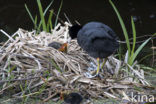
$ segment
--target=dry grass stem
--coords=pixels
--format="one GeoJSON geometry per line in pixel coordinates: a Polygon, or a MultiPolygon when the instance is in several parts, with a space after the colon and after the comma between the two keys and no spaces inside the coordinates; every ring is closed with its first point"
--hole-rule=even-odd
{"type": "Polygon", "coordinates": [[[35,31],[29,32],[25,30],[20,29],[11,36],[1,30],[8,38],[8,39],[0,48],[0,96],[6,92],[10,90],[11,87],[15,91],[10,91],[11,95],[18,96],[18,98],[22,98],[26,96],[36,95],[45,101],[49,100],[51,98],[57,98],[61,91],[67,90],[70,92],[78,92],[85,96],[89,96],[95,98],[109,98],[120,99],[124,98],[129,99],[127,93],[128,89],[132,89],[137,85],[140,87],[150,86],[150,84],[146,81],[144,77],[144,73],[142,69],[135,69],[137,64],[133,65],[133,67],[127,64],[126,63],[127,57],[126,55],[124,63],[112,56],[109,57],[104,68],[100,73],[100,77],[91,78],[87,78],[84,73],[88,72],[88,67],[90,67],[90,62],[96,64],[94,59],[87,55],[78,45],[76,40],[72,40],[69,44],[67,53],[61,52],[51,47],[48,47],[48,44],[54,41],[58,42],[63,43],[68,41],[68,22],[65,26],[61,26],[59,23],[51,33],[42,32],[37,35],[35,31]],[[48,91],[51,91],[52,95],[48,95],[48,91]],[[131,69],[126,72],[127,69],[131,69]],[[41,91],[41,89],[45,89],[41,91]]]}

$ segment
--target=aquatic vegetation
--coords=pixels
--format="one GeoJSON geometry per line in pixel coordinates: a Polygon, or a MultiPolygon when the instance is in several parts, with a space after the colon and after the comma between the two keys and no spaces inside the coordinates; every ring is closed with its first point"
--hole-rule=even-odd
{"type": "Polygon", "coordinates": [[[61,3],[58,11],[56,17],[54,26],[53,27],[52,18],[54,14],[55,14],[53,9],[51,10],[49,10],[49,9],[53,3],[55,1],[53,0],[52,0],[46,8],[44,11],[40,0],[37,0],[38,10],[39,8],[40,19],[38,24],[38,19],[37,14],[34,19],[27,5],[25,4],[26,11],[28,12],[29,16],[32,21],[34,25],[34,29],[37,30],[38,33],[42,31],[42,30],[47,32],[51,32],[52,29],[57,25],[58,21],[58,17],[60,13],[62,7],[63,1],[61,3]],[[49,11],[49,14],[47,22],[46,23],[45,17],[48,11],[49,11]]]}
{"type": "Polygon", "coordinates": [[[109,1],[113,8],[119,20],[120,24],[122,28],[123,33],[125,38],[128,51],[127,50],[128,53],[126,62],[130,65],[134,65],[133,64],[136,58],[143,48],[149,41],[151,38],[149,38],[139,46],[139,48],[135,50],[136,42],[136,31],[134,21],[132,17],[131,18],[131,22],[133,34],[133,42],[132,47],[131,49],[130,41],[128,40],[130,40],[128,36],[128,33],[122,18],[119,13],[116,7],[111,0],[109,0],[109,1]]]}

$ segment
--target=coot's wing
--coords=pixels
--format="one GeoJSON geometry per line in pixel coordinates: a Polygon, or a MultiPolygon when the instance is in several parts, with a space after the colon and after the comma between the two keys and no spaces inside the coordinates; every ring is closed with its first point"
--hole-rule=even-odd
{"type": "Polygon", "coordinates": [[[118,48],[119,44],[116,40],[117,38],[116,34],[112,31],[114,30],[110,30],[110,28],[105,26],[105,28],[95,25],[91,27],[91,26],[87,24],[87,27],[85,24],[84,28],[81,29],[78,33],[78,42],[81,47],[91,55],[94,57],[100,56],[98,57],[103,57],[103,58],[108,56],[110,55],[118,48]]]}
{"type": "Polygon", "coordinates": [[[111,55],[114,51],[117,51],[115,50],[119,47],[119,43],[115,40],[112,40],[108,38],[96,38],[92,41],[91,45],[92,43],[92,46],[93,50],[98,52],[101,53],[106,53],[111,55]]]}
{"type": "Polygon", "coordinates": [[[100,41],[105,40],[116,41],[117,37],[114,32],[109,31],[109,33],[106,33],[108,32],[103,29],[104,28],[95,27],[97,28],[93,27],[95,28],[90,29],[92,28],[89,29],[83,28],[78,32],[77,38],[79,45],[83,48],[91,47],[90,44],[91,46],[93,42],[98,39],[98,40],[102,40],[100,41]]]}
{"type": "MultiPolygon", "coordinates": [[[[102,23],[98,22],[90,22],[88,23],[87,24],[83,26],[82,31],[83,29],[83,32],[89,31],[93,29],[98,30],[96,31],[100,31],[102,32],[105,31],[107,33],[110,35],[108,37],[115,39],[119,39],[118,38],[114,31],[108,26],[102,23]],[[102,30],[104,31],[102,31],[101,31],[102,30]],[[100,29],[100,30],[99,30],[99,29],[100,29]]],[[[106,34],[102,34],[100,35],[104,35],[106,34]]],[[[93,31],[94,31],[95,30],[93,30],[93,31]]]]}
{"type": "Polygon", "coordinates": [[[89,41],[87,42],[89,42],[89,46],[87,46],[91,48],[87,50],[90,51],[94,51],[100,53],[105,53],[105,54],[104,56],[108,54],[109,55],[111,55],[119,46],[119,42],[118,44],[117,40],[112,37],[105,31],[100,29],[96,29],[93,33],[90,34],[90,38],[91,37],[89,41]],[[99,30],[98,32],[96,31],[99,30]],[[98,35],[93,35],[96,34],[98,35]]]}

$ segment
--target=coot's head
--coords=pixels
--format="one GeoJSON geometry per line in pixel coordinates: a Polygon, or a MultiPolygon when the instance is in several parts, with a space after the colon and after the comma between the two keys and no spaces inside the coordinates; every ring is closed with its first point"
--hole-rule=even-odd
{"type": "Polygon", "coordinates": [[[79,31],[82,27],[81,25],[75,24],[77,25],[73,25],[73,26],[69,28],[69,34],[71,38],[72,39],[77,38],[77,35],[79,31]]]}
{"type": "Polygon", "coordinates": [[[67,43],[62,44],[58,42],[54,42],[56,41],[50,43],[49,42],[48,47],[52,47],[62,52],[68,53],[67,52],[67,43]]]}
{"type": "Polygon", "coordinates": [[[58,49],[63,45],[61,43],[57,42],[55,42],[55,41],[50,43],[49,42],[48,47],[52,47],[56,49],[58,49]]]}
{"type": "Polygon", "coordinates": [[[64,104],[80,104],[82,102],[83,98],[80,94],[73,92],[68,94],[66,93],[61,93],[60,99],[63,100],[64,100],[64,104]]]}

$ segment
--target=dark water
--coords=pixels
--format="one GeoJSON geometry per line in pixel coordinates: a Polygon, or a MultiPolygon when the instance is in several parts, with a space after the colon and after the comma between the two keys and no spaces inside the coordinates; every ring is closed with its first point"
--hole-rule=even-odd
{"type": "MultiPolygon", "coordinates": [[[[65,12],[72,23],[76,20],[78,21],[82,24],[84,24],[90,21],[99,21],[104,23],[108,25],[114,30],[121,40],[124,40],[124,38],[120,24],[116,15],[114,11],[108,1],[109,0],[64,0],[62,10],[61,8],[60,18],[65,21],[66,19],[64,15],[65,12]]],[[[156,0],[112,0],[118,9],[124,21],[128,31],[129,35],[129,37],[132,37],[131,26],[131,17],[132,15],[135,22],[137,32],[137,36],[142,36],[144,35],[156,33],[156,0]]],[[[23,28],[27,30],[32,30],[34,26],[33,25],[31,20],[24,6],[25,2],[33,15],[34,17],[37,13],[38,18],[39,16],[38,7],[36,1],[37,0],[0,0],[0,29],[2,29],[8,33],[11,34],[15,32],[19,28],[23,28]]],[[[54,2],[50,9],[54,9],[54,10],[56,14],[61,3],[61,0],[54,0],[54,2]]],[[[143,50],[141,54],[143,57],[148,50],[151,54],[152,50],[149,48],[151,47],[151,43],[149,43],[148,47],[144,51],[143,50]]],[[[52,1],[50,0],[41,0],[42,4],[44,8],[52,1]]],[[[0,42],[5,40],[7,38],[2,34],[0,32],[0,42]]],[[[147,60],[147,62],[151,62],[151,60],[147,60]]],[[[156,45],[156,40],[155,43],[156,45]]]]}
{"type": "MultiPolygon", "coordinates": [[[[109,0],[64,0],[63,3],[62,11],[61,12],[60,17],[62,20],[66,20],[63,14],[66,13],[69,19],[74,23],[74,20],[78,20],[81,24],[85,24],[86,22],[93,21],[100,21],[110,26],[118,34],[121,39],[122,37],[122,31],[116,15],[114,11],[108,1],[109,0]]],[[[137,35],[144,35],[154,33],[156,32],[156,0],[112,0],[115,4],[118,9],[119,9],[120,13],[123,18],[126,25],[128,31],[131,33],[130,15],[131,17],[132,15],[135,21],[137,31],[137,35]]],[[[24,3],[26,3],[34,15],[38,14],[38,10],[36,2],[36,0],[0,0],[0,28],[5,30],[6,32],[11,33],[12,33],[18,29],[19,27],[30,30],[34,27],[24,7],[24,3]]],[[[54,8],[56,14],[60,4],[60,0],[55,0],[54,3],[51,8],[54,8]]],[[[43,6],[45,7],[49,4],[51,0],[41,0],[43,6]]]]}

